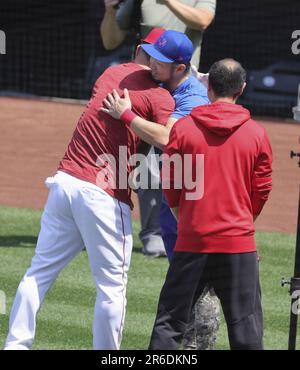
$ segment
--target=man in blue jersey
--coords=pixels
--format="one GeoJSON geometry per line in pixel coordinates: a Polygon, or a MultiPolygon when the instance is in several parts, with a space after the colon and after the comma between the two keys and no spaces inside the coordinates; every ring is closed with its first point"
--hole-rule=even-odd
{"type": "MultiPolygon", "coordinates": [[[[104,101],[107,108],[101,109],[115,118],[124,120],[141,139],[157,148],[161,149],[168,143],[170,131],[176,121],[189,114],[194,107],[209,103],[206,87],[190,74],[190,62],[193,52],[193,45],[187,36],[180,32],[169,30],[163,33],[153,45],[142,45],[143,49],[150,55],[150,66],[154,79],[163,83],[164,87],[170,91],[176,103],[175,109],[165,126],[159,125],[134,115],[130,110],[131,104],[127,89],[124,90],[124,98],[120,98],[115,91],[104,101]]],[[[205,291],[195,304],[183,343],[185,349],[213,349],[219,324],[219,302],[213,291],[206,287],[205,291]]],[[[162,201],[160,218],[162,234],[168,258],[171,259],[177,236],[177,223],[164,197],[162,201]]]]}

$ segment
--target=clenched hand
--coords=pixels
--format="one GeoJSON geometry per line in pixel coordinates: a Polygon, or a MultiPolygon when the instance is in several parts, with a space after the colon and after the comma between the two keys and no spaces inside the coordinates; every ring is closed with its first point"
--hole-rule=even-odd
{"type": "Polygon", "coordinates": [[[114,89],[112,93],[108,94],[107,96],[103,101],[104,108],[100,108],[100,111],[104,112],[116,119],[120,119],[121,116],[124,111],[128,109],[131,109],[132,106],[128,90],[124,88],[124,98],[121,98],[116,90],[114,89]]]}

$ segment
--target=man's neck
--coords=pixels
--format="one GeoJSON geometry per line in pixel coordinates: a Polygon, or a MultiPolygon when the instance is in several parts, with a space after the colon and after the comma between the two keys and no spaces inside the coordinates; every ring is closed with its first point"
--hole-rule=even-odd
{"type": "Polygon", "coordinates": [[[185,81],[189,78],[189,74],[188,74],[184,76],[178,81],[174,81],[166,82],[164,85],[165,88],[172,93],[177,87],[178,87],[185,81]]]}
{"type": "Polygon", "coordinates": [[[222,98],[217,98],[212,101],[212,103],[222,103],[220,102],[235,104],[237,99],[232,98],[228,97],[220,97],[222,98]]]}

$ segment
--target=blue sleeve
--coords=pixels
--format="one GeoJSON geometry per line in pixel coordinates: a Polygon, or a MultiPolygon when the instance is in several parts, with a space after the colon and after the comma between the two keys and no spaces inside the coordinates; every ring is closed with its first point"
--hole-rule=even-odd
{"type": "Polygon", "coordinates": [[[176,101],[176,106],[174,111],[171,116],[172,118],[176,118],[178,119],[186,116],[191,113],[192,109],[199,106],[207,104],[209,104],[209,99],[203,96],[196,95],[192,95],[187,98],[183,99],[179,99],[176,101]]]}

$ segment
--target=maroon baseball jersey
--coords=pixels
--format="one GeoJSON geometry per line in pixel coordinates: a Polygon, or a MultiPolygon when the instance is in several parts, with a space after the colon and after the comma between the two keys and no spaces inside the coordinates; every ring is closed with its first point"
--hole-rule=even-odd
{"type": "Polygon", "coordinates": [[[136,153],[138,144],[140,140],[132,130],[118,120],[99,110],[103,105],[104,98],[115,88],[122,97],[124,88],[128,89],[132,104],[132,110],[142,118],[165,125],[174,108],[174,101],[168,91],[160,87],[153,81],[150,71],[135,63],[128,63],[108,68],[96,82],[91,98],[80,118],[65,154],[59,165],[58,170],[63,171],[82,180],[90,182],[102,188],[109,194],[119,200],[132,206],[130,198],[131,191],[128,185],[128,176],[133,167],[128,161],[129,157],[136,153]]]}

